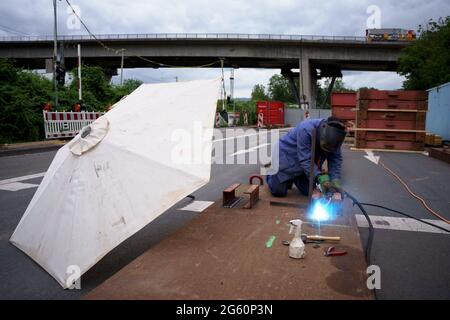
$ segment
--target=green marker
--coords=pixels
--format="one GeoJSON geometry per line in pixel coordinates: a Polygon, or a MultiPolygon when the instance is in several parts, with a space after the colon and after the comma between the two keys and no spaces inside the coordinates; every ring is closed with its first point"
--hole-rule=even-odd
{"type": "Polygon", "coordinates": [[[276,238],[276,236],[272,235],[272,237],[271,235],[266,243],[266,248],[270,248],[272,247],[274,242],[276,238]]]}

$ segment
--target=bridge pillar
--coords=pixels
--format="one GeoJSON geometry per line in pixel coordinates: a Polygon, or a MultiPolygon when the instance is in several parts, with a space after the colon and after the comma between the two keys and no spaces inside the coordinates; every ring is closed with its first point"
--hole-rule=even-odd
{"type": "Polygon", "coordinates": [[[104,74],[108,82],[111,82],[113,76],[118,75],[118,70],[115,68],[104,68],[104,74]]]}
{"type": "Polygon", "coordinates": [[[317,86],[317,73],[316,69],[312,65],[310,59],[306,56],[302,56],[299,61],[300,77],[299,81],[300,97],[300,108],[316,108],[317,86]]]}

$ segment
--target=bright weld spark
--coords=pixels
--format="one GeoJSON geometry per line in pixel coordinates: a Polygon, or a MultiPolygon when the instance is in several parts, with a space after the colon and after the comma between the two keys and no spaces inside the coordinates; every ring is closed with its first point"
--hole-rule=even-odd
{"type": "Polygon", "coordinates": [[[331,208],[327,205],[325,205],[320,202],[321,201],[316,201],[312,209],[311,217],[312,219],[318,221],[316,222],[326,221],[330,219],[330,215],[328,211],[331,208]]]}

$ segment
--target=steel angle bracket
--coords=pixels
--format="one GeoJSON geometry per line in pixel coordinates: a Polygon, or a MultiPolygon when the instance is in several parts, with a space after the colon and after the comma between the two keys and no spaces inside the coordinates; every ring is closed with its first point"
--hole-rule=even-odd
{"type": "Polygon", "coordinates": [[[243,208],[246,209],[251,209],[256,203],[259,199],[259,188],[262,184],[263,186],[263,181],[262,177],[258,176],[251,176],[249,179],[250,186],[248,190],[243,193],[245,194],[249,194],[249,201],[245,204],[243,208]],[[254,179],[258,179],[259,181],[259,185],[252,184],[254,179]]]}
{"type": "Polygon", "coordinates": [[[238,183],[230,186],[223,191],[223,207],[227,208],[231,208],[235,206],[241,199],[240,197],[236,197],[235,193],[236,189],[241,185],[238,183]]]}

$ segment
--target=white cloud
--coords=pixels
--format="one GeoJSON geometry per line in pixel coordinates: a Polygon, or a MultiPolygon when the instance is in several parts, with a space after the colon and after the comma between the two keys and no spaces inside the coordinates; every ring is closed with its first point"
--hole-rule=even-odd
{"type": "MultiPolygon", "coordinates": [[[[446,0],[349,0],[345,1],[325,0],[245,0],[186,0],[182,1],[170,0],[96,0],[69,0],[72,4],[80,7],[82,18],[93,32],[98,34],[113,33],[160,33],[183,32],[228,33],[263,33],[329,35],[364,35],[368,16],[366,10],[369,5],[377,5],[381,11],[381,26],[414,29],[420,24],[424,24],[431,18],[450,15],[450,1],[446,0]]],[[[0,4],[1,24],[30,34],[45,35],[52,34],[53,20],[52,0],[2,0],[0,4]]],[[[179,69],[135,69],[125,71],[125,76],[137,78],[151,83],[156,79],[169,79],[179,75],[179,80],[212,77],[221,73],[216,69],[207,70],[179,69]]],[[[355,88],[366,85],[382,88],[400,87],[402,80],[397,74],[369,73],[345,73],[344,81],[355,88]]],[[[239,69],[236,73],[236,96],[248,96],[255,83],[267,84],[269,76],[279,70],[251,70],[239,69]]],[[[85,30],[71,30],[66,28],[66,21],[69,17],[66,11],[67,5],[64,0],[58,2],[58,12],[59,30],[61,34],[86,34],[85,30]]],[[[8,33],[0,31],[0,35],[8,33]]]]}
{"type": "Polygon", "coordinates": [[[399,75],[394,72],[365,72],[343,71],[343,81],[347,87],[354,89],[358,89],[361,87],[373,87],[379,89],[389,90],[393,90],[401,88],[404,80],[405,82],[405,78],[399,75]]]}

